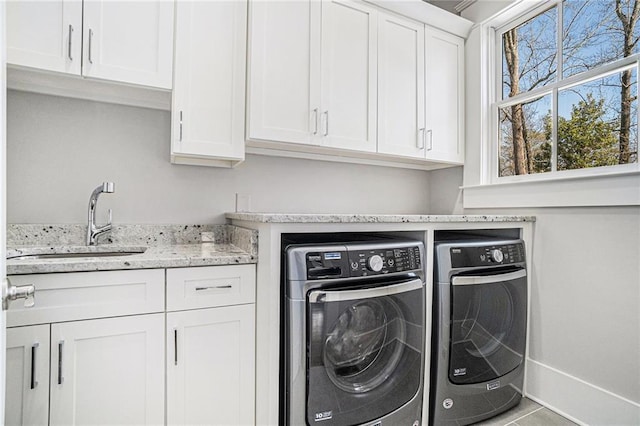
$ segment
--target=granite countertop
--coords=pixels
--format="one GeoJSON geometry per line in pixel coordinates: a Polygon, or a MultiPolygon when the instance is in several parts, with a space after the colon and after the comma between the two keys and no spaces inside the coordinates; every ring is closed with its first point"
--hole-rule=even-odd
{"type": "Polygon", "coordinates": [[[252,222],[271,223],[460,223],[483,222],[531,222],[535,221],[535,216],[499,215],[387,215],[365,214],[297,214],[275,213],[252,213],[226,213],[226,218],[228,219],[252,222]]]}
{"type": "Polygon", "coordinates": [[[232,225],[116,225],[106,239],[96,246],[88,247],[84,244],[86,225],[24,225],[10,224],[7,228],[7,256],[18,256],[22,254],[59,253],[71,253],[77,251],[111,251],[118,252],[145,249],[144,253],[103,257],[86,257],[7,260],[7,275],[39,273],[94,271],[130,269],[163,268],[257,263],[257,232],[232,225]]]}

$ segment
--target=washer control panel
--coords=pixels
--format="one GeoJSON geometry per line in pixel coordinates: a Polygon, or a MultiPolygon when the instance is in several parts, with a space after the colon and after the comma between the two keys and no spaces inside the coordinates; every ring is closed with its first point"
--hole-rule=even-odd
{"type": "Polygon", "coordinates": [[[451,263],[451,267],[456,268],[482,266],[504,265],[525,262],[525,254],[524,245],[521,241],[516,243],[499,243],[490,245],[450,247],[451,263]]]}
{"type": "Polygon", "coordinates": [[[422,269],[422,264],[420,250],[418,246],[405,247],[389,249],[384,248],[367,250],[348,250],[350,275],[352,277],[368,276],[422,269]]]}
{"type": "Polygon", "coordinates": [[[306,253],[306,271],[307,279],[328,279],[372,276],[423,269],[422,257],[419,245],[402,247],[359,248],[356,244],[344,250],[311,251],[306,253]]]}

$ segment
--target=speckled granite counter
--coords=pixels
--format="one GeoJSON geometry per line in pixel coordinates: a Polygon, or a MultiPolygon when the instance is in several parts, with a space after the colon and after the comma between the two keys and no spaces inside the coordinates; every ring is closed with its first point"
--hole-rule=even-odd
{"type": "Polygon", "coordinates": [[[531,222],[535,221],[535,216],[495,215],[386,215],[364,214],[295,214],[273,213],[227,213],[226,218],[228,219],[252,222],[269,223],[466,223],[489,222],[531,222]]]}
{"type": "Polygon", "coordinates": [[[84,242],[86,229],[86,225],[76,225],[8,224],[7,229],[7,257],[30,253],[70,253],[78,249],[104,251],[125,251],[146,248],[144,253],[130,255],[102,257],[79,257],[71,258],[7,260],[7,274],[11,275],[20,274],[154,268],[162,268],[257,263],[257,232],[232,225],[115,225],[111,233],[95,248],[87,248],[84,242]]]}

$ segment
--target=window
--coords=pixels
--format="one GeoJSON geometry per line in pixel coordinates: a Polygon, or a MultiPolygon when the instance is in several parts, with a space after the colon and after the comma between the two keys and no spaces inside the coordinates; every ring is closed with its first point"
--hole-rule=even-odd
{"type": "Polygon", "coordinates": [[[524,16],[496,30],[496,86],[493,110],[497,137],[494,172],[498,181],[538,177],[584,174],[638,170],[638,61],[640,57],[640,0],[563,0],[524,16]]]}

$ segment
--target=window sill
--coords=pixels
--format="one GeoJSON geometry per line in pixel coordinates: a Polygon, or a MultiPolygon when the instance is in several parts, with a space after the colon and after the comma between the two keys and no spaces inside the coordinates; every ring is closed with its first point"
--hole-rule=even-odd
{"type": "Polygon", "coordinates": [[[640,205],[640,171],[626,173],[530,181],[515,181],[492,184],[463,186],[463,208],[501,208],[524,207],[559,207],[594,206],[635,206],[640,205]]]}

